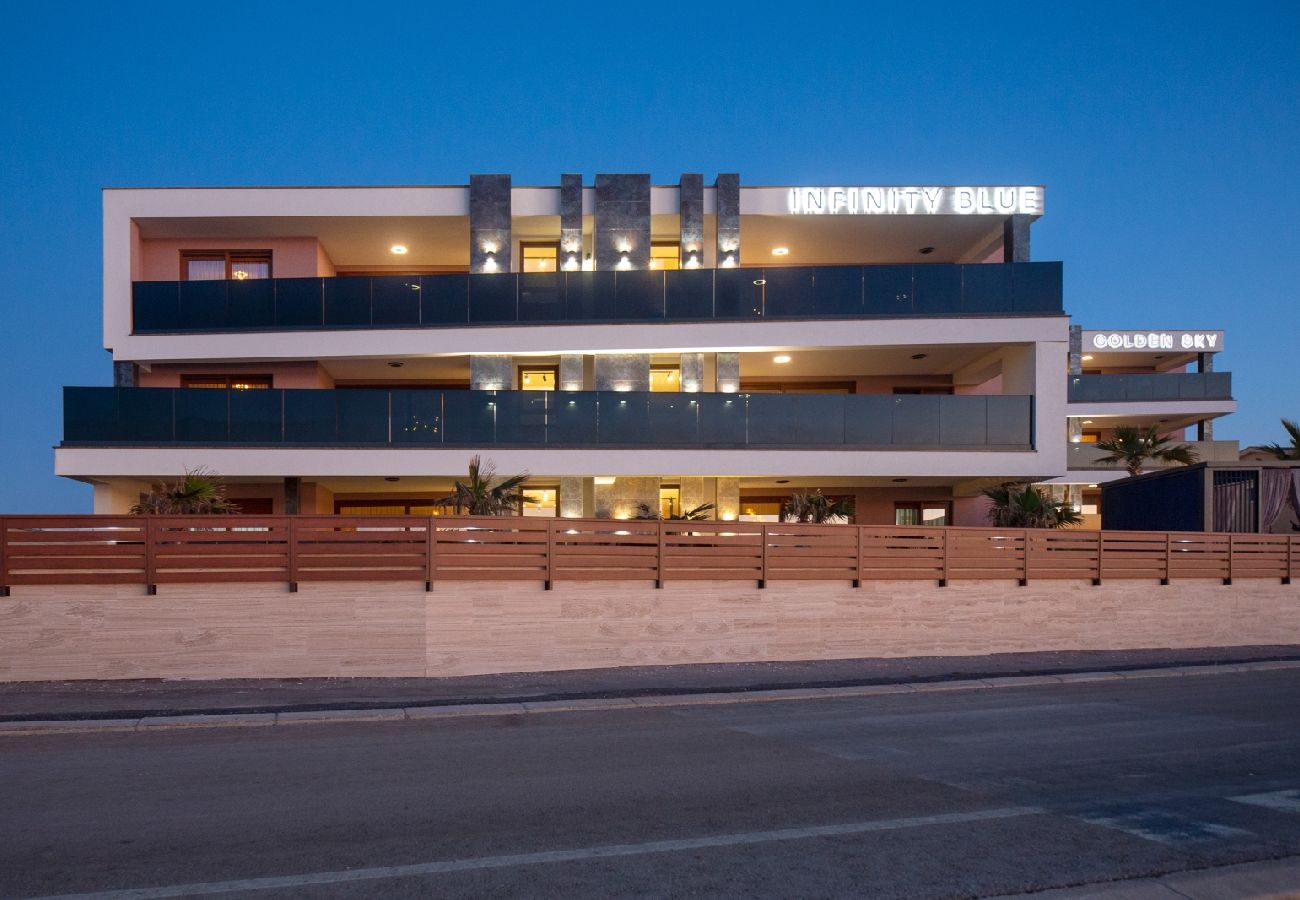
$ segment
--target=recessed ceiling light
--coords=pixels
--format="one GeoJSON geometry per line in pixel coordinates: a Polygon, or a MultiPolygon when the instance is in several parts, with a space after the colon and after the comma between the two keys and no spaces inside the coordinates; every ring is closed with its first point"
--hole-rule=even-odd
{"type": "Polygon", "coordinates": [[[928,354],[922,353],[912,354],[911,359],[914,360],[922,360],[927,358],[928,354]]]}
{"type": "Polygon", "coordinates": [[[773,362],[777,364],[785,364],[791,362],[791,356],[785,354],[781,354],[773,357],[773,362]]]}
{"type": "Polygon", "coordinates": [[[789,247],[779,246],[781,247],[775,247],[771,250],[773,256],[784,256],[789,254],[789,247]]]}
{"type": "Polygon", "coordinates": [[[1082,424],[1092,424],[1094,420],[1086,419],[1082,421],[1082,424]]]}
{"type": "Polygon", "coordinates": [[[766,284],[766,279],[757,279],[753,281],[754,285],[758,286],[762,286],[766,284]]]}
{"type": "Polygon", "coordinates": [[[398,361],[390,361],[387,365],[393,368],[400,368],[404,366],[404,362],[398,361]]]}
{"type": "Polygon", "coordinates": [[[396,482],[400,481],[400,478],[396,476],[386,476],[384,480],[388,482],[396,482]]]}
{"type": "Polygon", "coordinates": [[[791,481],[788,479],[779,479],[774,482],[777,484],[787,484],[791,481]]]}
{"type": "Polygon", "coordinates": [[[1081,358],[1082,361],[1089,361],[1093,360],[1094,357],[1091,355],[1083,355],[1081,358]]]}
{"type": "Polygon", "coordinates": [[[407,246],[400,244],[395,244],[390,247],[390,253],[397,255],[404,255],[408,253],[408,249],[407,246]]]}
{"type": "Polygon", "coordinates": [[[1091,484],[1087,485],[1087,487],[1092,488],[1097,488],[1098,484],[1093,483],[1095,484],[1091,484]]]}
{"type": "Polygon", "coordinates": [[[907,482],[908,478],[894,478],[891,480],[895,483],[903,483],[907,482]]]}
{"type": "Polygon", "coordinates": [[[928,255],[935,251],[935,247],[931,246],[919,248],[919,253],[923,255],[928,255]]]}

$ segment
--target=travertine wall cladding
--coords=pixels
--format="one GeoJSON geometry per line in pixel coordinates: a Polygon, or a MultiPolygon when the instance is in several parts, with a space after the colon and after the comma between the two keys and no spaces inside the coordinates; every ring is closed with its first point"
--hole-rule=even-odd
{"type": "Polygon", "coordinates": [[[427,595],[419,583],[303,584],[297,594],[280,585],[165,585],[152,597],[140,587],[19,587],[0,603],[0,680],[458,675],[656,664],[979,654],[1013,651],[1300,644],[1300,585],[1240,580],[1234,585],[1193,581],[1164,586],[1148,582],[1036,582],[1024,587],[998,582],[956,582],[945,588],[912,582],[872,582],[860,588],[825,582],[773,582],[765,589],[733,583],[669,583],[660,591],[647,584],[610,582],[558,583],[552,592],[532,583],[440,583],[427,595]]]}

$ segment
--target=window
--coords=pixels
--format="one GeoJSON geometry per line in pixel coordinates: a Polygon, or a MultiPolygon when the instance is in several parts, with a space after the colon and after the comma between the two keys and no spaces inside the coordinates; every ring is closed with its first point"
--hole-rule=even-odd
{"type": "Polygon", "coordinates": [[[559,249],[559,242],[548,243],[521,243],[522,272],[556,272],[559,249]]]}
{"type": "Polygon", "coordinates": [[[680,505],[680,486],[662,486],[659,491],[660,518],[667,519],[682,512],[680,505]]]}
{"type": "Polygon", "coordinates": [[[680,392],[680,369],[676,366],[652,366],[650,373],[650,391],[655,392],[680,392]]]}
{"type": "Polygon", "coordinates": [[[919,525],[935,527],[948,525],[951,520],[951,504],[945,501],[923,502],[895,502],[895,525],[919,525]]]}
{"type": "Polygon", "coordinates": [[[227,389],[241,390],[266,389],[272,388],[272,375],[183,375],[181,379],[181,386],[185,388],[227,389]]]}
{"type": "Polygon", "coordinates": [[[805,393],[828,394],[852,394],[856,392],[856,384],[852,382],[792,382],[760,381],[741,381],[740,388],[741,393],[805,393]]]}
{"type": "Polygon", "coordinates": [[[519,389],[526,391],[556,391],[558,376],[558,366],[528,366],[519,368],[519,389]]]}
{"type": "Polygon", "coordinates": [[[954,389],[950,386],[904,386],[893,388],[893,395],[954,395],[954,389]]]}
{"type": "Polygon", "coordinates": [[[649,269],[668,270],[676,270],[680,268],[680,245],[675,242],[654,242],[651,246],[649,269]]]}
{"type": "Polygon", "coordinates": [[[553,484],[548,486],[524,486],[523,491],[525,498],[522,514],[526,517],[555,517],[558,513],[558,486],[553,484]]]}
{"type": "Polygon", "coordinates": [[[183,251],[181,255],[182,265],[182,279],[191,281],[210,280],[238,280],[263,279],[271,277],[271,250],[261,251],[183,251]]]}

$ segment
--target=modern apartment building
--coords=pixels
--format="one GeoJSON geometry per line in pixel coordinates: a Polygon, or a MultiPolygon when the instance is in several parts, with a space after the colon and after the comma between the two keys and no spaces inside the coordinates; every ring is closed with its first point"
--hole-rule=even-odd
{"type": "Polygon", "coordinates": [[[1124,472],[1098,466],[1090,443],[1118,424],[1156,424],[1179,437],[1194,427],[1202,453],[1229,452],[1211,440],[1211,420],[1234,410],[1228,374],[1211,371],[1220,332],[1093,332],[1071,327],[1062,302],[1062,263],[1031,261],[1031,228],[1046,210],[1042,186],[747,186],[735,175],[683,175],[677,185],[653,185],[647,175],[563,175],[558,186],[515,186],[508,175],[476,175],[458,186],[106,190],[104,194],[104,341],[113,358],[114,387],[68,387],[56,472],[94,485],[96,512],[124,512],[152,482],[202,465],[222,474],[246,512],[428,514],[478,453],[504,473],[530,472],[528,515],[633,517],[644,509],[673,514],[710,502],[722,519],[772,519],[793,490],[854,497],[857,522],[868,524],[985,524],[982,488],[1009,480],[1048,481],[1087,511],[1097,503],[1095,485],[1124,472]]]}

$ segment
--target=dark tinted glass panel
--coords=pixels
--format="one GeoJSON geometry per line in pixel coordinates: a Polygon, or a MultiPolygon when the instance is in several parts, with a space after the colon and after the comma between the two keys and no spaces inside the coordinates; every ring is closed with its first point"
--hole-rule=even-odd
{"type": "Polygon", "coordinates": [[[845,438],[845,395],[833,395],[805,394],[787,396],[797,401],[792,411],[787,430],[787,441],[802,445],[843,445],[845,438]]]}
{"type": "Polygon", "coordinates": [[[918,265],[913,268],[914,310],[919,315],[954,314],[961,312],[961,267],[949,265],[918,265]]]}
{"type": "Polygon", "coordinates": [[[468,304],[469,276],[461,274],[421,276],[421,322],[427,324],[459,324],[468,322],[468,304]]]}
{"type": "Polygon", "coordinates": [[[819,315],[831,316],[836,315],[860,315],[862,311],[862,298],[863,284],[862,267],[819,267],[813,270],[815,313],[819,315]]]}
{"type": "Polygon", "coordinates": [[[764,314],[769,317],[809,317],[816,313],[813,270],[806,268],[751,270],[752,280],[764,281],[762,287],[764,314]]]}
{"type": "Polygon", "coordinates": [[[1031,421],[1032,398],[1023,396],[987,396],[986,401],[987,433],[988,443],[992,445],[1013,445],[1027,447],[1032,444],[1031,421]]]}
{"type": "Polygon", "coordinates": [[[179,321],[179,282],[138,282],[133,284],[133,329],[138,332],[145,331],[165,331],[177,328],[179,321]]]}
{"type": "Polygon", "coordinates": [[[762,306],[762,288],[752,283],[762,275],[753,274],[762,270],[729,269],[718,269],[714,271],[715,281],[715,295],[714,304],[716,317],[722,319],[748,319],[761,317],[763,313],[762,306]]]}
{"type": "Polygon", "coordinates": [[[1227,372],[1202,373],[1201,378],[1204,382],[1205,388],[1205,399],[1232,399],[1231,373],[1227,372]]]}
{"type": "Polygon", "coordinates": [[[595,443],[597,436],[598,402],[596,392],[562,392],[550,394],[550,409],[548,427],[548,443],[554,445],[589,444],[595,443]]]}
{"type": "Polygon", "coordinates": [[[564,304],[563,275],[559,273],[527,273],[519,275],[519,322],[555,321],[563,319],[565,313],[564,304]]]}
{"type": "Polygon", "coordinates": [[[338,402],[338,426],[339,440],[348,443],[389,443],[389,396],[387,391],[377,390],[343,390],[335,392],[338,402]]]}
{"type": "Polygon", "coordinates": [[[697,419],[701,443],[711,446],[743,446],[747,439],[747,407],[745,395],[708,393],[691,395],[690,400],[698,405],[697,419]]]}
{"type": "Polygon", "coordinates": [[[442,392],[423,390],[392,390],[391,395],[391,432],[393,444],[433,444],[442,442],[441,412],[442,404],[442,392]]]}
{"type": "Polygon", "coordinates": [[[275,279],[276,325],[280,327],[320,327],[323,322],[323,284],[326,279],[316,278],[295,278],[293,279],[275,279]]]}
{"type": "Polygon", "coordinates": [[[119,389],[65,387],[63,392],[64,414],[64,441],[111,441],[120,439],[118,423],[118,400],[119,389]]]}
{"type": "Polygon", "coordinates": [[[940,442],[940,396],[910,395],[894,396],[892,442],[895,446],[937,446],[940,442]]]}
{"type": "Polygon", "coordinates": [[[176,440],[194,442],[225,442],[228,437],[229,390],[180,390],[175,395],[175,423],[176,440]]]}
{"type": "Polygon", "coordinates": [[[554,392],[522,391],[498,391],[495,398],[496,405],[496,442],[505,444],[543,445],[546,441],[547,413],[548,400],[559,395],[554,392]]]}
{"type": "Polygon", "coordinates": [[[648,443],[667,446],[694,446],[698,440],[697,418],[698,414],[698,404],[692,403],[692,395],[685,393],[649,393],[647,397],[649,418],[648,443]]]}
{"type": "Polygon", "coordinates": [[[862,446],[888,446],[892,441],[893,396],[875,395],[848,395],[844,397],[845,403],[845,440],[847,444],[862,446]]]}
{"type": "Polygon", "coordinates": [[[118,389],[119,427],[119,440],[148,442],[155,441],[170,441],[175,439],[173,394],[177,393],[174,389],[158,388],[124,388],[118,389]]]}
{"type": "MultiPolygon", "coordinates": [[[[1155,387],[1154,380],[1150,376],[1134,375],[1122,375],[1118,376],[1100,376],[1104,378],[1111,377],[1118,379],[1121,387],[1121,396],[1126,400],[1135,401],[1140,400],[1144,401],[1155,399],[1155,387]]],[[[1177,397],[1176,392],[1165,389],[1160,392],[1168,397],[1177,397]]]]}
{"type": "Polygon", "coordinates": [[[324,279],[324,294],[325,324],[332,326],[354,326],[371,324],[371,298],[370,293],[371,281],[370,277],[338,277],[324,279]]]}
{"type": "Polygon", "coordinates": [[[650,444],[650,424],[647,399],[651,394],[643,392],[598,392],[599,407],[598,434],[599,442],[603,444],[650,444]]]}
{"type": "Polygon", "coordinates": [[[713,271],[701,269],[665,271],[665,305],[666,317],[670,319],[705,319],[713,317],[713,271]]]}
{"type": "Polygon", "coordinates": [[[497,322],[501,323],[518,321],[517,301],[518,277],[509,273],[497,273],[495,274],[476,274],[469,277],[469,322],[474,323],[497,322]]]}
{"type": "Polygon", "coordinates": [[[495,440],[496,409],[495,404],[496,392],[471,391],[448,391],[443,393],[444,413],[444,442],[465,444],[490,443],[495,440]]]}
{"type": "Polygon", "coordinates": [[[228,282],[223,280],[180,282],[180,302],[178,323],[181,328],[190,329],[218,329],[226,326],[226,299],[228,282]]]}
{"type": "Polygon", "coordinates": [[[664,275],[662,271],[647,270],[640,271],[616,272],[616,288],[614,318],[624,320],[650,320],[664,318],[664,275]]]}
{"type": "Polygon", "coordinates": [[[282,420],[283,390],[247,390],[231,391],[229,395],[230,422],[229,431],[231,441],[257,443],[275,443],[283,440],[282,420]]]}
{"type": "Polygon", "coordinates": [[[615,288],[615,272],[571,272],[564,275],[566,309],[565,318],[569,320],[591,320],[608,319],[612,317],[615,288]]]}
{"type": "Polygon", "coordinates": [[[777,445],[794,443],[793,434],[800,403],[805,399],[805,395],[781,394],[747,394],[748,442],[752,445],[777,445]]]}
{"type": "Polygon", "coordinates": [[[940,432],[940,441],[945,446],[977,446],[987,442],[987,407],[986,398],[982,396],[956,396],[939,396],[940,432]]]}
{"type": "Polygon", "coordinates": [[[1014,295],[1014,309],[1018,312],[1062,312],[1062,265],[1057,262],[1045,262],[1041,263],[1011,263],[1014,295]]]}
{"type": "Polygon", "coordinates": [[[227,316],[228,325],[233,328],[264,328],[272,326],[275,321],[275,285],[271,279],[261,279],[235,280],[228,283],[227,316]]]}
{"type": "Polygon", "coordinates": [[[869,315],[882,315],[889,316],[912,315],[913,309],[912,266],[864,266],[864,312],[869,315]]]}
{"type": "Polygon", "coordinates": [[[1182,375],[1176,375],[1171,378],[1158,375],[1135,376],[1149,382],[1151,386],[1151,400],[1203,399],[1204,393],[1204,383],[1196,374],[1189,377],[1182,375]]]}
{"type": "Polygon", "coordinates": [[[962,311],[966,313],[995,312],[1004,312],[1013,310],[1012,270],[1010,266],[998,264],[968,264],[960,267],[962,275],[962,311]]]}
{"type": "Polygon", "coordinates": [[[286,442],[307,443],[329,443],[337,440],[337,407],[334,390],[284,390],[284,433],[286,442]]]}
{"type": "Polygon", "coordinates": [[[372,323],[376,325],[416,325],[420,323],[420,294],[422,289],[421,278],[414,276],[384,276],[371,278],[372,323]]]}

